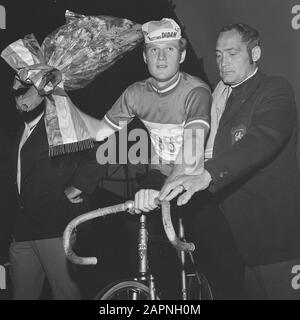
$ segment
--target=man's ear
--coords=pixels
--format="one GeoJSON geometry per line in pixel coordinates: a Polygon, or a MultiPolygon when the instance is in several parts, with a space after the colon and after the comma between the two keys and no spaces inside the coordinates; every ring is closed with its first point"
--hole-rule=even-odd
{"type": "Polygon", "coordinates": [[[145,52],[143,52],[143,58],[145,63],[147,64],[147,58],[145,52]]]}
{"type": "Polygon", "coordinates": [[[254,46],[256,47],[252,48],[251,53],[253,62],[257,62],[260,59],[261,55],[261,50],[260,46],[254,46]]]}
{"type": "Polygon", "coordinates": [[[185,50],[181,52],[180,64],[184,62],[185,60],[186,54],[186,50],[185,50]]]}

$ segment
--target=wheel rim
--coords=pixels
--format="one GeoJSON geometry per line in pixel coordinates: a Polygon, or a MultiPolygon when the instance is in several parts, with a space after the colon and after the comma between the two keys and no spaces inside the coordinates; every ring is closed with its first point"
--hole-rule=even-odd
{"type": "Polygon", "coordinates": [[[194,276],[189,279],[188,288],[188,299],[191,300],[213,300],[213,297],[211,289],[209,284],[205,276],[201,274],[199,274],[199,279],[195,276],[194,276]]]}
{"type": "Polygon", "coordinates": [[[128,287],[126,288],[121,288],[117,291],[112,293],[106,297],[106,299],[113,300],[149,300],[149,293],[144,291],[144,290],[139,288],[133,287],[128,287]]]}
{"type": "Polygon", "coordinates": [[[97,295],[95,299],[98,300],[150,300],[150,292],[148,287],[142,283],[129,280],[131,281],[124,281],[118,282],[104,289],[97,295]]]}

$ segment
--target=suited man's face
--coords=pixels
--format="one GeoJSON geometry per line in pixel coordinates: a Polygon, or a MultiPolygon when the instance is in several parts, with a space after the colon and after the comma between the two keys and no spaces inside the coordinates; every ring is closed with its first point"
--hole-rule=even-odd
{"type": "Polygon", "coordinates": [[[38,116],[43,112],[44,112],[45,106],[44,101],[44,97],[39,96],[33,86],[31,86],[27,88],[22,88],[14,91],[14,97],[17,105],[17,109],[20,114],[23,121],[28,123],[35,119],[38,116]]]}
{"type": "Polygon", "coordinates": [[[38,106],[39,106],[44,99],[44,97],[40,96],[34,86],[28,86],[30,87],[21,88],[15,91],[14,95],[17,106],[17,109],[21,111],[29,112],[33,110],[38,106]]]}
{"type": "Polygon", "coordinates": [[[234,85],[240,83],[253,73],[256,67],[255,63],[251,62],[246,43],[242,41],[242,36],[235,30],[229,30],[221,33],[217,41],[216,48],[216,60],[219,70],[220,76],[224,83],[230,85],[234,85]]]}

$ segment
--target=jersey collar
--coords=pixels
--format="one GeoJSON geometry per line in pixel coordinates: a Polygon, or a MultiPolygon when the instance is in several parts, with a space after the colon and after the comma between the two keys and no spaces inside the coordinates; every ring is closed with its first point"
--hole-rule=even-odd
{"type": "Polygon", "coordinates": [[[183,74],[179,73],[173,78],[175,79],[172,79],[171,83],[170,83],[165,87],[158,88],[155,86],[153,78],[150,79],[150,84],[154,91],[158,93],[165,93],[170,91],[177,86],[181,79],[182,75],[183,74]]]}

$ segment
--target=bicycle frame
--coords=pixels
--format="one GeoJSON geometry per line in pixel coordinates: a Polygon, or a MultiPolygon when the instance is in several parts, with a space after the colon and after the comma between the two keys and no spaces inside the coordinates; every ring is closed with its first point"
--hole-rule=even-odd
{"type": "Polygon", "coordinates": [[[149,287],[151,300],[156,300],[156,291],[153,274],[149,274],[148,250],[148,235],[147,222],[146,215],[143,214],[140,216],[139,223],[138,249],[139,265],[138,278],[137,280],[145,283],[149,287]]]}
{"type": "MultiPolygon", "coordinates": [[[[179,251],[180,258],[181,264],[181,280],[182,300],[187,300],[187,289],[186,272],[186,268],[185,270],[186,264],[186,255],[184,251],[180,250],[179,251]]],[[[184,229],[183,225],[182,218],[179,218],[178,225],[179,223],[179,238],[181,241],[185,241],[184,229]]]]}
{"type": "MultiPolygon", "coordinates": [[[[155,285],[154,276],[149,272],[148,251],[148,237],[147,220],[146,215],[142,214],[139,221],[138,251],[139,262],[139,266],[138,277],[134,280],[140,281],[145,284],[149,287],[151,300],[156,300],[156,289],[155,285]]],[[[197,276],[196,270],[194,274],[188,274],[186,270],[186,251],[179,249],[177,249],[179,253],[181,265],[181,294],[182,300],[187,300],[187,276],[197,276]]],[[[178,222],[179,234],[179,241],[186,242],[185,238],[184,227],[182,220],[180,217],[178,222]]],[[[194,266],[194,262],[191,255],[191,261],[194,266]]],[[[200,279],[197,277],[198,281],[200,279]]]]}

